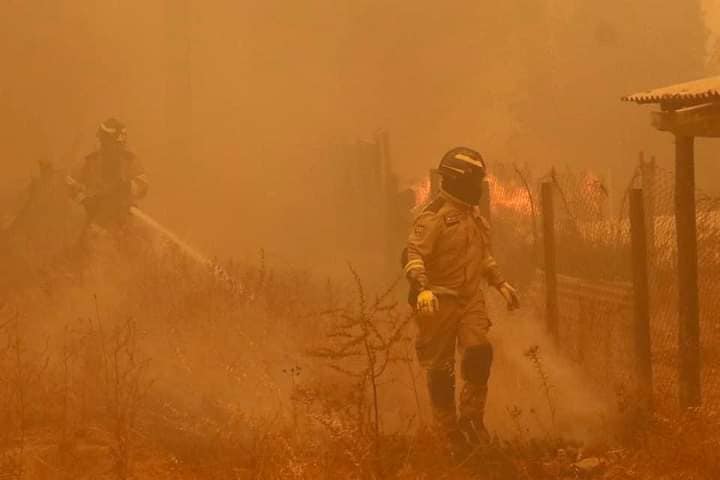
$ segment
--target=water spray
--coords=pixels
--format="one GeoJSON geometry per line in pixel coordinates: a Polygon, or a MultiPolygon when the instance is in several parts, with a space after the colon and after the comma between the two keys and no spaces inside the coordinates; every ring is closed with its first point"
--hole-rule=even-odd
{"type": "Polygon", "coordinates": [[[228,285],[231,291],[242,292],[242,287],[239,282],[235,279],[224,269],[216,262],[210,259],[181,239],[176,235],[153,218],[135,206],[130,206],[130,214],[170,243],[174,245],[185,255],[200,265],[207,268],[215,278],[228,285]]]}

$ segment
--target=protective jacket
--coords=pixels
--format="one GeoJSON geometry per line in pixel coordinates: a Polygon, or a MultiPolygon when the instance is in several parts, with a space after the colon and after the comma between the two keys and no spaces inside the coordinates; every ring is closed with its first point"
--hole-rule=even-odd
{"type": "Polygon", "coordinates": [[[90,217],[97,221],[111,220],[126,212],[130,205],[146,195],[149,187],[144,168],[133,153],[124,149],[113,151],[100,150],[92,153],[85,158],[83,163],[73,170],[66,180],[75,199],[84,205],[90,217]]]}
{"type": "Polygon", "coordinates": [[[472,297],[480,290],[484,279],[492,286],[497,286],[504,282],[491,251],[489,223],[480,215],[478,207],[464,203],[443,190],[438,197],[428,205],[416,219],[408,240],[405,270],[408,277],[421,289],[428,288],[440,295],[446,294],[466,298],[472,297]]]}

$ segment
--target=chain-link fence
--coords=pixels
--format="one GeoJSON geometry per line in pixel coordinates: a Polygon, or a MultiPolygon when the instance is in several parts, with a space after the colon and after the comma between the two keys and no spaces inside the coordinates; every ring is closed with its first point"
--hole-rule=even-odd
{"type": "Polygon", "coordinates": [[[528,167],[495,162],[491,167],[492,174],[488,177],[488,189],[491,200],[490,218],[494,244],[494,253],[505,275],[515,283],[521,286],[530,284],[534,279],[534,272],[539,260],[540,232],[539,234],[537,194],[533,188],[534,180],[528,167]]]}
{"type": "Polygon", "coordinates": [[[558,170],[553,169],[542,181],[552,193],[552,199],[542,206],[544,222],[547,210],[552,208],[554,220],[554,247],[556,254],[557,289],[556,334],[559,347],[583,367],[589,377],[623,399],[632,390],[635,383],[631,254],[631,237],[629,217],[629,203],[625,196],[615,199],[611,197],[603,180],[589,171],[575,171],[566,168],[558,170]],[[612,204],[614,199],[617,204],[615,209],[612,204]]]}
{"type": "MultiPolygon", "coordinates": [[[[643,166],[642,171],[648,217],[653,219],[649,224],[650,247],[649,252],[652,355],[656,395],[661,399],[674,399],[678,397],[679,347],[679,336],[677,256],[677,239],[674,213],[674,172],[651,163],[643,166]]],[[[720,198],[696,192],[697,224],[698,288],[700,306],[700,320],[703,404],[711,408],[720,407],[720,379],[718,375],[720,356],[720,324],[715,320],[720,308],[720,198]]]]}
{"type": "Polygon", "coordinates": [[[554,207],[554,247],[556,251],[557,310],[556,331],[558,346],[573,360],[584,367],[588,377],[620,394],[628,392],[636,381],[634,377],[633,309],[630,261],[631,247],[627,199],[620,199],[616,208],[612,208],[610,196],[602,180],[590,172],[580,172],[569,169],[554,170],[541,177],[535,177],[527,166],[499,163],[490,165],[489,190],[491,201],[491,218],[495,255],[507,277],[527,289],[530,298],[535,298],[539,318],[547,318],[544,283],[544,233],[542,184],[549,185],[554,207]]]}
{"type": "MultiPolygon", "coordinates": [[[[568,168],[555,170],[540,178],[534,178],[527,169],[501,164],[493,165],[490,189],[492,200],[492,221],[496,255],[511,277],[524,279],[537,267],[536,276],[538,312],[546,319],[548,315],[544,267],[546,263],[543,253],[544,227],[543,205],[540,185],[549,183],[552,193],[557,305],[555,322],[558,345],[572,359],[581,365],[592,379],[628,401],[638,389],[638,364],[637,321],[634,308],[632,236],[629,193],[632,188],[642,188],[647,240],[647,260],[649,280],[650,334],[655,402],[667,406],[677,405],[679,373],[679,333],[677,255],[677,240],[674,211],[674,172],[644,161],[623,186],[621,195],[613,197],[600,177],[588,172],[574,171],[568,168]]],[[[703,403],[712,408],[720,406],[720,324],[713,319],[720,310],[720,199],[697,192],[697,235],[703,403]]]]}
{"type": "Polygon", "coordinates": [[[556,248],[559,253],[557,257],[557,270],[559,274],[590,280],[610,282],[617,281],[627,281],[631,280],[630,257],[630,232],[627,197],[623,196],[617,209],[611,209],[611,200],[604,182],[590,171],[576,172],[566,168],[562,170],[553,170],[545,181],[550,182],[553,187],[554,199],[556,248]]]}

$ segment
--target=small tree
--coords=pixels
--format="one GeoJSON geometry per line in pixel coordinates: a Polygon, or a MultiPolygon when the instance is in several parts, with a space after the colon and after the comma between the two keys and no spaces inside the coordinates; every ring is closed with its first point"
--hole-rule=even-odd
{"type": "Polygon", "coordinates": [[[380,378],[385,374],[390,363],[401,360],[400,352],[396,355],[396,347],[407,340],[405,333],[409,318],[399,312],[397,302],[392,296],[399,282],[399,278],[394,281],[390,287],[372,301],[368,299],[362,280],[356,270],[349,263],[349,269],[354,282],[355,294],[351,302],[346,306],[323,312],[330,320],[330,327],[326,335],[329,345],[313,350],[311,355],[325,360],[330,368],[355,380],[357,389],[361,393],[358,408],[358,421],[363,422],[368,389],[370,394],[372,436],[377,454],[381,430],[380,423],[378,387],[380,378]]]}

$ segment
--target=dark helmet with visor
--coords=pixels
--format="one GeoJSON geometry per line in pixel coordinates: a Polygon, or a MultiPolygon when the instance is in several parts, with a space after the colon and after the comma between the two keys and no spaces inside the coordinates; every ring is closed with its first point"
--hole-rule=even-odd
{"type": "Polygon", "coordinates": [[[117,145],[124,145],[127,138],[127,130],[125,125],[115,118],[109,118],[100,124],[98,128],[97,135],[102,145],[108,146],[117,145]]]}
{"type": "Polygon", "coordinates": [[[481,155],[476,151],[466,147],[457,147],[447,152],[442,158],[437,170],[442,179],[441,187],[447,193],[468,204],[473,205],[478,205],[482,194],[483,181],[486,175],[486,165],[481,155]]]}

